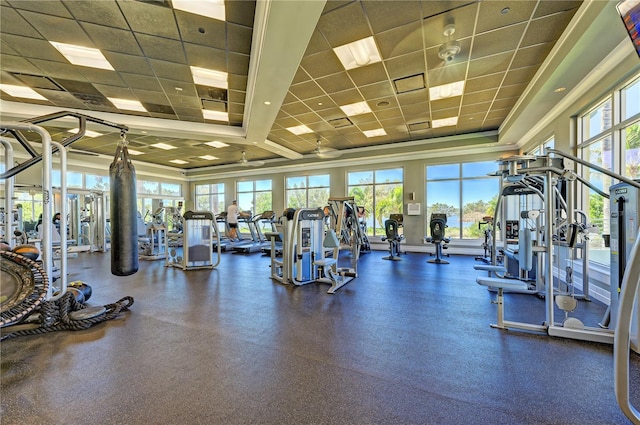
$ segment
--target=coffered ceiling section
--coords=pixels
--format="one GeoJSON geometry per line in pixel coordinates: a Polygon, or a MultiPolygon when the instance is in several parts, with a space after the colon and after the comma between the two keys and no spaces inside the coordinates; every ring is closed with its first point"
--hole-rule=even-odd
{"type": "MultiPolygon", "coordinates": [[[[315,152],[319,141],[324,149],[340,150],[496,130],[501,125],[581,5],[582,1],[369,1],[220,1],[222,16],[211,8],[202,14],[184,8],[204,1],[155,0],[81,1],[47,1],[1,0],[1,98],[5,105],[32,105],[35,111],[51,112],[68,109],[101,116],[130,126],[130,139],[139,153],[135,160],[189,169],[237,163],[243,150],[250,159],[290,158],[315,152]],[[66,44],[74,49],[91,48],[93,63],[83,65],[63,51],[66,44]],[[143,123],[146,130],[155,127],[159,130],[144,134],[131,123],[143,123]],[[32,88],[30,95],[14,91],[11,86],[32,88]],[[205,142],[224,141],[227,146],[215,148],[205,142]],[[175,149],[156,148],[159,140],[175,149]],[[106,60],[103,69],[96,66],[98,59],[106,60]]],[[[120,134],[107,131],[73,143],[75,149],[98,153],[114,152],[120,134]]],[[[2,116],[12,118],[12,107],[2,106],[2,116]]],[[[52,131],[62,138],[66,129],[57,125],[52,131]]]]}
{"type": "Polygon", "coordinates": [[[270,139],[297,151],[312,151],[320,138],[323,146],[342,149],[498,129],[582,3],[577,1],[353,1],[327,3],[270,134],[270,139]],[[342,63],[338,54],[342,48],[352,55],[351,63],[342,63]],[[344,111],[344,105],[361,105],[355,113],[344,111]],[[367,45],[353,45],[357,40],[372,40],[369,51],[367,45]]]}

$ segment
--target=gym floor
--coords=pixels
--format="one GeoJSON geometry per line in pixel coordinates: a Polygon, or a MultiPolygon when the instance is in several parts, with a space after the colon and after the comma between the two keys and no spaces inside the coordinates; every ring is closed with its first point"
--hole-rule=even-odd
{"type": "MultiPolygon", "coordinates": [[[[488,327],[496,320],[496,306],[489,302],[496,295],[475,283],[474,257],[456,256],[448,259],[452,264],[426,264],[427,254],[409,253],[396,262],[381,260],[388,252],[377,251],[360,257],[359,277],[332,295],[326,293],[327,285],[284,286],[269,279],[269,259],[258,254],[247,256],[224,253],[219,269],[186,271],[164,267],[164,261],[141,261],[138,273],[125,278],[110,275],[110,253],[86,253],[69,260],[70,280],[83,280],[94,288],[89,305],[109,304],[129,294],[136,300],[130,311],[83,331],[66,331],[7,339],[1,343],[1,424],[504,424],[629,424],[618,407],[614,396],[612,346],[550,337],[521,331],[503,331],[488,327]]],[[[505,294],[506,319],[541,323],[544,318],[544,301],[533,295],[505,294]]],[[[597,302],[580,302],[575,314],[589,324],[598,322],[605,307],[597,302]]],[[[632,404],[640,406],[640,356],[632,354],[632,404]]]]}

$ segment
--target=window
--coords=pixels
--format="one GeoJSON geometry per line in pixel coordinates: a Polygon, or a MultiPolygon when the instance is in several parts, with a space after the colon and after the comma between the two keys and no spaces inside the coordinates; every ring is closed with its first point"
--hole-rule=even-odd
{"type": "Polygon", "coordinates": [[[353,196],[357,205],[364,207],[367,212],[367,230],[369,235],[377,236],[381,236],[385,234],[384,225],[384,221],[389,218],[390,214],[403,214],[403,168],[397,168],[395,169],[389,169],[370,171],[349,172],[347,176],[348,190],[349,196],[353,196]]]}
{"type": "Polygon", "coordinates": [[[224,198],[224,183],[217,183],[213,184],[195,185],[195,201],[196,209],[200,211],[211,211],[216,215],[226,210],[224,198]]]}
{"type": "Polygon", "coordinates": [[[272,180],[266,180],[244,181],[237,182],[237,196],[238,206],[241,211],[251,211],[253,215],[259,214],[265,211],[273,211],[272,198],[272,180]]]}
{"type": "Polygon", "coordinates": [[[554,137],[552,135],[552,137],[548,139],[540,145],[535,148],[535,149],[531,151],[531,154],[537,156],[541,156],[546,154],[546,150],[547,148],[554,149],[555,143],[554,137]]]}
{"type": "Polygon", "coordinates": [[[324,175],[306,176],[288,177],[286,180],[286,206],[292,208],[302,208],[307,207],[312,208],[325,206],[328,202],[330,187],[330,176],[326,174],[324,175]]]}
{"type": "MultiPolygon", "coordinates": [[[[66,174],[67,184],[67,188],[83,188],[83,173],[67,171],[66,174]]],[[[60,170],[52,170],[52,178],[51,182],[54,187],[61,187],[61,174],[60,170]]]]}
{"type": "Polygon", "coordinates": [[[495,161],[426,166],[426,194],[427,206],[426,210],[427,230],[432,213],[443,213],[447,215],[447,226],[446,235],[451,238],[475,239],[482,237],[482,231],[478,226],[485,216],[494,216],[499,189],[499,181],[497,177],[487,175],[498,170],[495,161]]]}
{"type": "Polygon", "coordinates": [[[104,191],[109,191],[110,187],[110,178],[107,176],[102,176],[89,174],[85,174],[85,188],[90,189],[104,191]]]}
{"type": "MultiPolygon", "coordinates": [[[[611,93],[594,107],[579,117],[579,153],[582,159],[606,169],[630,178],[640,178],[640,79],[636,79],[611,93]]],[[[610,249],[606,246],[602,235],[610,233],[610,201],[585,185],[582,186],[582,209],[587,212],[591,223],[598,226],[599,232],[589,235],[590,261],[606,265],[610,264],[610,249]]],[[[582,176],[600,190],[608,193],[609,187],[617,182],[608,176],[584,166],[580,168],[582,176]]]]}

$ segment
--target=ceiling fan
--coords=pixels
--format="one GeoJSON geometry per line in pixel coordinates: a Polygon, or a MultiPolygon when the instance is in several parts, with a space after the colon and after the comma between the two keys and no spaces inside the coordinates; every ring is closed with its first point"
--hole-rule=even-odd
{"type": "Polygon", "coordinates": [[[250,161],[246,159],[246,155],[245,151],[242,151],[242,157],[240,161],[238,162],[241,166],[246,167],[258,167],[264,165],[264,161],[259,161],[261,160],[255,161],[250,161]]]}
{"type": "Polygon", "coordinates": [[[340,157],[343,153],[338,150],[331,148],[321,147],[321,142],[318,138],[317,143],[317,145],[313,152],[314,154],[320,158],[324,159],[328,159],[340,157]]]}

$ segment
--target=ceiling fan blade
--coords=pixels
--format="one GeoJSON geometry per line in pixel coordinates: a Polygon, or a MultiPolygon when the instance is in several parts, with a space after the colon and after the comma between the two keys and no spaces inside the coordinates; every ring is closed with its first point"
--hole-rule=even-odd
{"type": "Polygon", "coordinates": [[[336,150],[321,150],[316,152],[316,155],[321,158],[326,159],[336,158],[341,156],[342,154],[340,151],[336,150]]]}

